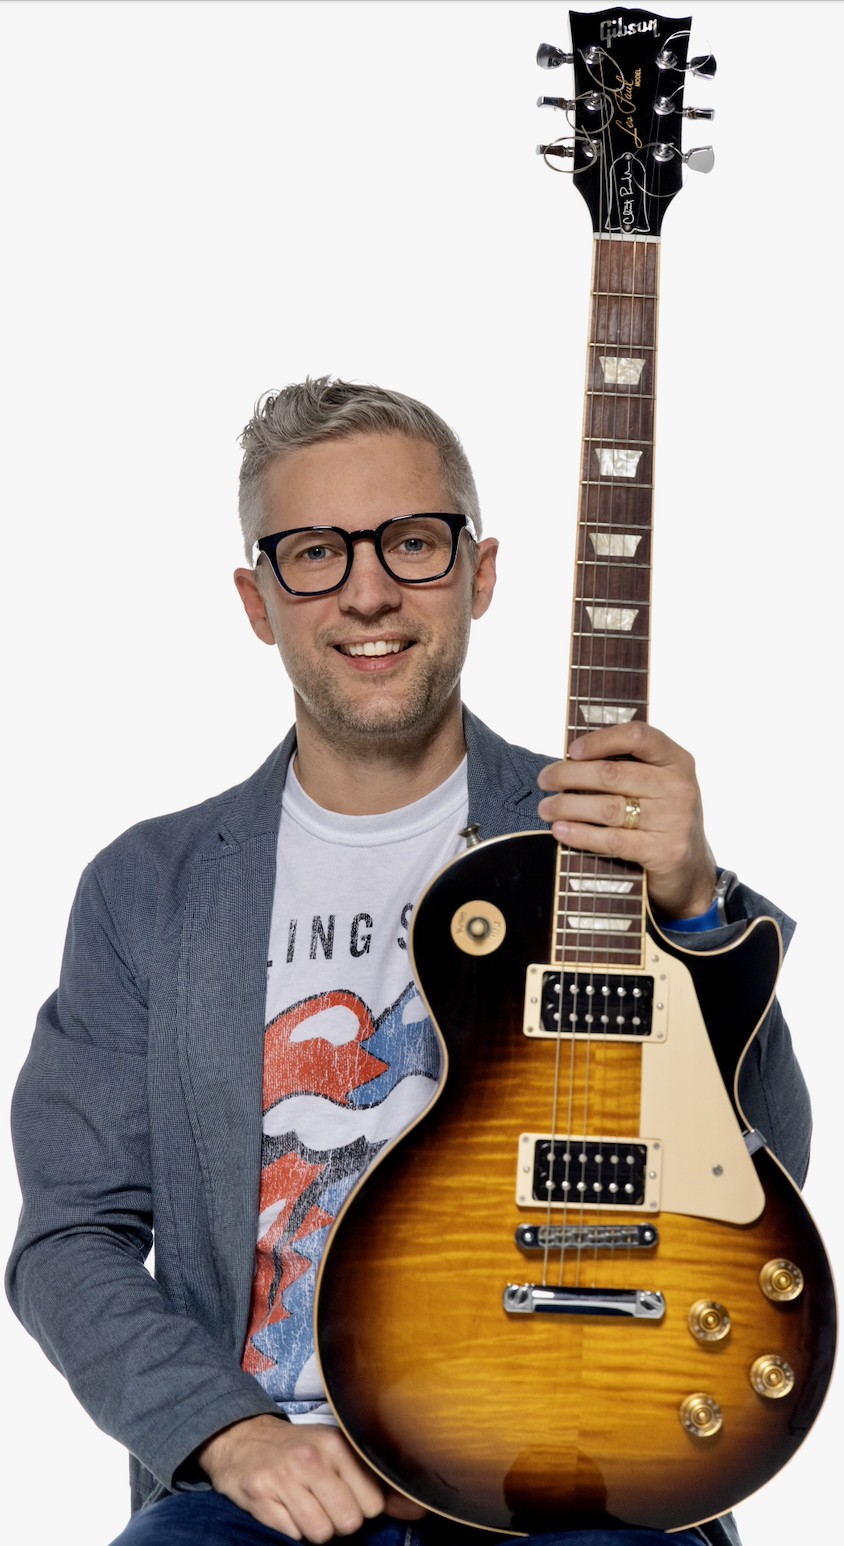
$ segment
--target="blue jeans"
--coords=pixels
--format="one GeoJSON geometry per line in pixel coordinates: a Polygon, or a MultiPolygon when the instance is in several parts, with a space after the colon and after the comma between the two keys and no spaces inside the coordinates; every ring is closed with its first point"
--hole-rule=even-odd
{"type": "MultiPolygon", "coordinates": [[[[221,1494],[210,1490],[175,1493],[138,1512],[110,1546],[222,1546],[300,1546],[288,1537],[258,1522],[221,1494]]],[[[483,1531],[470,1530],[437,1517],[410,1525],[381,1517],[352,1536],[342,1538],[343,1546],[464,1546],[470,1541],[508,1546],[502,1537],[483,1531]]],[[[696,1532],[667,1534],[646,1529],[561,1532],[519,1539],[515,1546],[605,1546],[701,1546],[701,1536],[696,1532]]]]}

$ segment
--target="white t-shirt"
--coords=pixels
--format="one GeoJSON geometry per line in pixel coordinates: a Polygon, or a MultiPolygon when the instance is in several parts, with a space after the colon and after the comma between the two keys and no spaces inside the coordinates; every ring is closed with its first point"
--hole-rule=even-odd
{"type": "Polygon", "coordinates": [[[320,808],[303,791],[290,764],[283,794],[267,981],[260,1217],[251,1309],[243,1364],[292,1419],[325,1421],[330,1416],[316,1367],[312,1322],[316,1269],[328,1230],[349,1191],[385,1143],[401,1132],[430,1103],[439,1074],[439,1043],[411,975],[407,940],[412,905],[438,870],[464,846],[459,834],[469,818],[466,760],[452,776],[424,799],[382,815],[351,817],[320,808]]]}

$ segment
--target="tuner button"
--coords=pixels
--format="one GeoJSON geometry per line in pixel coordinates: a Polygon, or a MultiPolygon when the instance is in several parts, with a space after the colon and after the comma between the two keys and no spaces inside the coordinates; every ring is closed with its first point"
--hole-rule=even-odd
{"type": "Polygon", "coordinates": [[[682,160],[692,170],[703,173],[708,173],[713,169],[715,160],[713,148],[709,146],[693,148],[682,156],[682,160]]]}
{"type": "Polygon", "coordinates": [[[713,79],[716,73],[717,65],[713,55],[694,56],[689,62],[688,69],[695,75],[704,79],[713,79]]]}
{"type": "Polygon", "coordinates": [[[565,63],[572,63],[574,58],[573,54],[567,54],[555,46],[544,43],[539,46],[537,53],[536,61],[539,66],[546,69],[556,68],[565,63]]]}
{"type": "Polygon", "coordinates": [[[714,119],[715,113],[714,109],[708,108],[696,108],[691,107],[684,109],[682,116],[690,120],[705,120],[710,121],[714,119]]]}

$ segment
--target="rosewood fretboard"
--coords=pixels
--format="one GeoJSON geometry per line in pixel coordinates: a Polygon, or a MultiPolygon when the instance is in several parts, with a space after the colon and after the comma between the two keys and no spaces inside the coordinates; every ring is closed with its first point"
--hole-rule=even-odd
{"type": "MultiPolygon", "coordinates": [[[[616,235],[595,237],[586,381],[566,743],[587,730],[648,717],[654,441],[659,242],[656,238],[616,235]]],[[[556,959],[575,965],[637,965],[642,958],[644,934],[643,877],[638,868],[562,850],[560,855],[556,959]]]]}

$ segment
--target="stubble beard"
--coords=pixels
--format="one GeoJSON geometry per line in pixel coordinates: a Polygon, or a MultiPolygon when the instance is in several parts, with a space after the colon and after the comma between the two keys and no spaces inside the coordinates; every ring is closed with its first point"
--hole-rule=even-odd
{"type": "MultiPolygon", "coordinates": [[[[324,664],[315,664],[300,657],[294,650],[284,653],[284,665],[297,697],[313,724],[330,745],[349,755],[369,757],[382,751],[402,755],[427,742],[448,711],[460,679],[468,645],[470,623],[467,617],[433,648],[431,631],[423,626],[414,628],[413,654],[418,654],[414,670],[408,674],[399,700],[388,673],[360,673],[358,689],[352,694],[343,688],[328,658],[324,664]]],[[[324,649],[331,650],[331,638],[317,640],[324,649]]]]}

